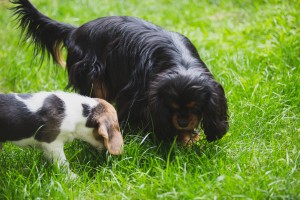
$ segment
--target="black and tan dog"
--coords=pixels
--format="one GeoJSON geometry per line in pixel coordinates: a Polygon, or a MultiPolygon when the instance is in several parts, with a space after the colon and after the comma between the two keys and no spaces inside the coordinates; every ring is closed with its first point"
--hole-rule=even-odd
{"type": "Polygon", "coordinates": [[[21,29],[26,39],[31,38],[35,46],[35,52],[49,53],[57,63],[63,64],[61,56],[61,48],[65,47],[67,51],[66,67],[69,75],[69,86],[74,88],[82,94],[102,98],[115,103],[119,119],[123,123],[128,121],[131,127],[137,127],[148,128],[154,131],[159,138],[172,141],[175,136],[186,135],[193,132],[200,124],[203,129],[208,141],[212,141],[222,138],[228,129],[227,103],[223,88],[215,79],[199,56],[195,47],[188,38],[178,33],[172,32],[138,18],[125,16],[119,16],[103,17],[84,24],[80,27],[76,27],[55,21],[42,14],[27,0],[11,0],[14,5],[14,13],[19,20],[21,29]]]}

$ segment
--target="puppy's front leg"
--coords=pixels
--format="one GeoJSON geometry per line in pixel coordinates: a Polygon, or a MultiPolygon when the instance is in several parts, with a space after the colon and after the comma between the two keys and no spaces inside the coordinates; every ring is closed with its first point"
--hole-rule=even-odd
{"type": "Polygon", "coordinates": [[[68,165],[68,163],[66,157],[64,153],[64,147],[63,143],[54,142],[52,143],[44,143],[42,146],[42,148],[44,152],[44,156],[51,162],[57,163],[60,165],[68,165]]]}
{"type": "Polygon", "coordinates": [[[69,163],[66,158],[64,151],[64,144],[62,143],[54,142],[52,143],[46,143],[42,145],[42,148],[44,152],[44,155],[49,161],[54,163],[58,170],[58,171],[62,172],[67,173],[70,178],[76,178],[76,174],[75,174],[71,171],[69,167],[69,163]]]}

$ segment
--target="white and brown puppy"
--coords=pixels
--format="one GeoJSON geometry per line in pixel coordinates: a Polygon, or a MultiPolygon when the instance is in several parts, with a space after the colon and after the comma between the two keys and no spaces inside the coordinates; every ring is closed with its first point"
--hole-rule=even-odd
{"type": "Polygon", "coordinates": [[[106,148],[111,154],[116,155],[120,154],[123,143],[123,139],[120,130],[116,111],[113,106],[104,100],[91,98],[71,93],[60,92],[43,92],[31,94],[0,94],[0,149],[1,147],[1,142],[10,141],[19,146],[34,146],[43,150],[45,156],[50,160],[56,162],[61,165],[68,165],[64,151],[64,144],[75,139],[80,139],[90,144],[99,150],[106,148]]]}

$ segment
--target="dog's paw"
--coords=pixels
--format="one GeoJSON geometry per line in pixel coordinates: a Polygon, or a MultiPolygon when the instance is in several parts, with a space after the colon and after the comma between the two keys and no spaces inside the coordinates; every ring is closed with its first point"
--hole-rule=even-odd
{"type": "Polygon", "coordinates": [[[177,142],[185,146],[189,146],[196,142],[200,140],[200,137],[199,132],[195,131],[186,131],[188,132],[180,133],[177,138],[177,142]]]}

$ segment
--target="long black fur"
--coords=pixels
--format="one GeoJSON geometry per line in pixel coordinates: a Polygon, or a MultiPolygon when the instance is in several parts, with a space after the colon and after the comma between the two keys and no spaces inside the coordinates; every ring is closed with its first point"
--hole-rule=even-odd
{"type": "Polygon", "coordinates": [[[192,113],[198,116],[202,127],[208,141],[219,139],[228,131],[228,125],[227,104],[223,88],[215,79],[199,56],[196,49],[189,39],[179,33],[171,32],[141,19],[125,16],[119,16],[103,17],[89,22],[77,28],[73,26],[54,21],[42,14],[27,0],[12,0],[14,13],[19,20],[21,29],[25,32],[25,39],[31,38],[36,47],[36,51],[44,54],[48,52],[57,63],[61,64],[61,46],[65,47],[67,51],[66,67],[69,75],[69,85],[82,94],[100,97],[115,103],[120,121],[129,123],[131,127],[153,128],[158,137],[170,140],[180,132],[172,123],[173,108],[169,106],[174,102],[179,105],[184,105],[189,102],[196,102],[194,108],[188,111],[182,110],[180,112],[192,113]],[[104,94],[99,96],[96,90],[100,90],[104,94]]]}

